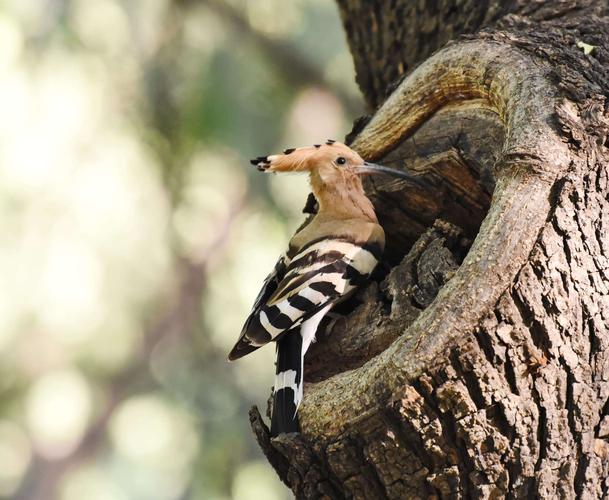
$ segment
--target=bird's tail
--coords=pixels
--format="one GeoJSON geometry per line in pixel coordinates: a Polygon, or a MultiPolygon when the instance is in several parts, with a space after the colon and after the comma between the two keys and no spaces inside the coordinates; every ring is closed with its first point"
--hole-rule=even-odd
{"type": "Polygon", "coordinates": [[[271,424],[271,435],[276,436],[282,433],[299,432],[299,423],[297,415],[297,410],[303,394],[302,360],[303,356],[303,338],[298,328],[296,331],[287,332],[277,343],[277,351],[276,372],[273,399],[273,406],[271,424]]]}

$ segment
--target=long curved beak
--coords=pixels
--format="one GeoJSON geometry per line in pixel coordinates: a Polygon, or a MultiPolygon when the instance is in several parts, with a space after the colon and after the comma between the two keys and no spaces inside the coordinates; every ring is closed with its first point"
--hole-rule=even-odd
{"type": "Polygon", "coordinates": [[[410,181],[419,185],[423,185],[423,183],[419,176],[413,175],[413,174],[385,166],[367,162],[365,162],[362,166],[358,168],[358,173],[365,174],[367,173],[372,174],[385,174],[389,175],[410,181]]]}

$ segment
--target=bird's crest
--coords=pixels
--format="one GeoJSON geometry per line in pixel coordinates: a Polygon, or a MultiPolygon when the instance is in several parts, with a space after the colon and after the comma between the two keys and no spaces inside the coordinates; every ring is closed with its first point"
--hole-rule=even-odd
{"type": "Polygon", "coordinates": [[[362,163],[363,161],[357,153],[344,144],[330,139],[323,144],[316,144],[310,147],[290,148],[283,151],[284,153],[267,156],[263,156],[250,160],[251,164],[257,167],[258,170],[265,172],[298,172],[311,171],[315,166],[328,162],[332,162],[340,157],[344,157],[356,163],[362,163]]]}

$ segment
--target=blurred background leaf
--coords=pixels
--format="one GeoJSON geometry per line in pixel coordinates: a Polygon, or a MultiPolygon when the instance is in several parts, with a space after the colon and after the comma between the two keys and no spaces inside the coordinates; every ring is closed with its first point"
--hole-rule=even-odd
{"type": "Polygon", "coordinates": [[[5,0],[0,7],[0,275],[3,284],[0,302],[0,497],[26,500],[193,499],[284,499],[290,496],[261,455],[250,432],[246,410],[254,403],[264,408],[272,383],[274,349],[265,348],[237,363],[225,362],[261,283],[302,218],[301,210],[308,191],[305,177],[264,177],[248,167],[247,158],[343,136],[362,108],[336,8],[332,2],[317,0],[95,0],[5,0]]]}

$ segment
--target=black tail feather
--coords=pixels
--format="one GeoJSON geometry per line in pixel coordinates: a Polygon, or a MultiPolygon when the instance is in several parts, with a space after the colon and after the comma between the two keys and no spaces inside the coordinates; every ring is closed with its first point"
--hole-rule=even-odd
{"type": "Polygon", "coordinates": [[[296,414],[298,393],[302,384],[302,337],[298,328],[283,335],[281,339],[277,341],[277,352],[276,373],[271,424],[271,435],[276,436],[282,433],[299,432],[299,423],[297,413],[296,414]],[[284,380],[293,380],[293,384],[286,385],[284,380]]]}

